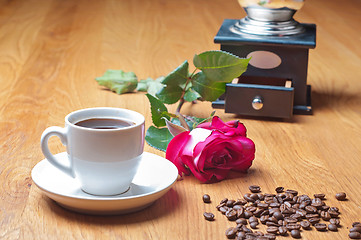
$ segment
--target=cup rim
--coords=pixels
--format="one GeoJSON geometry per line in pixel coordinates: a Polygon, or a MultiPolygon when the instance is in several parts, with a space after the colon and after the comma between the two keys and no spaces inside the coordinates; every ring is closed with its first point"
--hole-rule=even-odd
{"type": "Polygon", "coordinates": [[[65,121],[66,125],[68,125],[74,128],[83,130],[88,131],[107,132],[122,131],[135,128],[145,124],[145,117],[141,114],[135,111],[128,109],[124,108],[108,107],[93,107],[91,108],[85,108],[74,111],[65,116],[65,121]],[[136,123],[129,126],[124,127],[120,128],[108,129],[102,129],[90,128],[79,126],[69,120],[70,117],[81,112],[90,111],[95,111],[98,110],[109,110],[124,111],[129,112],[137,116],[138,119],[139,117],[139,121],[133,121],[136,123]]]}

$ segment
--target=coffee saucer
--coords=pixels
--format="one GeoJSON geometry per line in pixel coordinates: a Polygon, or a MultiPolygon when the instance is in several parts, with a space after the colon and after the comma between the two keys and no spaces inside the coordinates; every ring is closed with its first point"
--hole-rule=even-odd
{"type": "MultiPolygon", "coordinates": [[[[34,182],[43,192],[43,193],[63,207],[70,210],[82,213],[100,215],[110,215],[123,214],[138,211],[147,207],[165,194],[170,189],[177,179],[178,171],[174,164],[166,159],[152,153],[144,152],[142,158],[139,169],[130,186],[130,189],[125,193],[119,195],[109,196],[97,196],[88,194],[82,191],[78,182],[73,178],[65,174],[53,166],[45,159],[39,162],[33,169],[31,175],[34,182]]],[[[67,158],[67,152],[56,154],[56,158],[67,158]]]]}

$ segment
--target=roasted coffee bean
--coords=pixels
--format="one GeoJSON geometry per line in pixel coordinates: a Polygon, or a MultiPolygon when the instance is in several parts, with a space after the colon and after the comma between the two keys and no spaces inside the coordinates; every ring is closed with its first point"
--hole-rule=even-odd
{"type": "Polygon", "coordinates": [[[288,231],[296,230],[300,230],[301,226],[300,224],[296,223],[292,223],[288,224],[284,227],[286,227],[288,231]]]}
{"type": "Polygon", "coordinates": [[[337,218],[338,217],[340,213],[337,211],[331,210],[331,207],[327,212],[329,213],[332,218],[337,218]]]}
{"type": "Polygon", "coordinates": [[[268,220],[269,216],[268,215],[264,215],[260,217],[260,221],[262,224],[266,224],[266,223],[268,220]]]}
{"type": "Polygon", "coordinates": [[[238,210],[244,207],[241,205],[234,205],[233,208],[234,210],[238,210]]]}
{"type": "Polygon", "coordinates": [[[314,198],[311,203],[311,206],[318,208],[317,209],[323,206],[324,205],[323,201],[319,198],[314,198]]]}
{"type": "Polygon", "coordinates": [[[302,221],[300,223],[301,227],[305,230],[309,230],[311,227],[311,223],[307,220],[302,221]]]}
{"type": "Polygon", "coordinates": [[[264,194],[258,193],[257,195],[259,200],[263,201],[264,199],[264,194]]]}
{"type": "Polygon", "coordinates": [[[204,212],[203,215],[205,219],[209,221],[213,221],[215,216],[214,215],[213,213],[209,212],[204,212]]]}
{"type": "Polygon", "coordinates": [[[204,194],[202,198],[204,203],[211,203],[211,199],[209,195],[208,194],[204,194]]]}
{"type": "Polygon", "coordinates": [[[218,209],[219,211],[221,207],[225,206],[225,203],[222,203],[216,206],[217,211],[218,209]]]}
{"type": "Polygon", "coordinates": [[[275,240],[276,239],[276,235],[271,233],[267,233],[262,236],[269,240],[275,240]]]}
{"type": "Polygon", "coordinates": [[[253,212],[254,216],[258,217],[262,216],[260,215],[266,210],[262,209],[257,209],[257,210],[253,212]]]}
{"type": "Polygon", "coordinates": [[[326,231],[327,229],[327,225],[324,223],[317,223],[313,226],[317,229],[315,230],[322,231],[326,231]]]}
{"type": "Polygon", "coordinates": [[[284,206],[287,210],[287,208],[291,208],[292,206],[292,204],[288,201],[287,201],[283,203],[284,206]]]}
{"type": "Polygon", "coordinates": [[[245,225],[241,224],[237,224],[236,227],[238,230],[243,229],[241,228],[245,225]]]}
{"type": "Polygon", "coordinates": [[[269,238],[263,236],[259,236],[255,239],[258,240],[269,240],[269,238]]]}
{"type": "Polygon", "coordinates": [[[317,208],[313,206],[306,206],[305,209],[307,213],[316,213],[317,212],[317,208]]]}
{"type": "Polygon", "coordinates": [[[290,215],[290,217],[295,219],[299,220],[303,217],[299,214],[295,213],[295,214],[290,215]]]}
{"type": "Polygon", "coordinates": [[[350,237],[348,238],[355,239],[361,239],[361,233],[357,232],[350,232],[348,236],[350,237]]]}
{"type": "Polygon", "coordinates": [[[340,224],[340,220],[336,218],[332,218],[329,220],[330,224],[335,224],[333,225],[339,226],[340,224]]]}
{"type": "Polygon", "coordinates": [[[244,205],[248,202],[244,199],[239,199],[235,201],[234,205],[244,205]]]}
{"type": "Polygon", "coordinates": [[[251,216],[248,220],[249,223],[256,222],[258,223],[258,218],[254,216],[251,216]]]}
{"type": "Polygon", "coordinates": [[[361,226],[361,223],[359,222],[353,222],[352,225],[352,227],[359,226],[361,226]]]}
{"type": "Polygon", "coordinates": [[[273,216],[272,216],[268,218],[268,221],[276,223],[278,223],[278,219],[273,216]]]}
{"type": "Polygon", "coordinates": [[[338,231],[338,229],[337,225],[333,224],[329,224],[328,226],[328,230],[336,232],[334,231],[338,231]]]}
{"type": "Polygon", "coordinates": [[[252,222],[251,221],[250,226],[252,229],[257,229],[257,226],[260,224],[257,222],[252,222]]]}
{"type": "Polygon", "coordinates": [[[280,226],[278,229],[279,234],[283,236],[287,235],[287,228],[283,226],[280,226]]]}
{"type": "Polygon", "coordinates": [[[253,212],[257,210],[257,207],[253,206],[249,206],[244,209],[247,211],[249,211],[253,213],[253,212]]]}
{"type": "Polygon", "coordinates": [[[314,198],[318,198],[322,200],[325,199],[325,194],[321,193],[319,194],[314,194],[314,198]]]}
{"type": "Polygon", "coordinates": [[[299,209],[299,205],[301,204],[295,203],[297,204],[293,204],[292,207],[292,208],[297,209],[299,209]]]}
{"type": "Polygon", "coordinates": [[[328,210],[332,211],[339,212],[339,208],[337,207],[328,207],[330,208],[328,210]]]}
{"type": "Polygon", "coordinates": [[[259,208],[266,209],[270,206],[266,203],[265,203],[259,202],[261,203],[257,203],[257,207],[259,208]]]}
{"type": "Polygon", "coordinates": [[[274,223],[274,222],[267,221],[266,224],[266,226],[274,226],[279,227],[279,224],[278,223],[274,223]]]}
{"type": "Polygon", "coordinates": [[[325,221],[329,221],[331,219],[331,215],[327,212],[326,211],[322,211],[320,215],[323,220],[325,221]]]}
{"type": "Polygon", "coordinates": [[[278,208],[273,208],[269,209],[269,215],[272,215],[276,212],[280,212],[280,209],[278,208]]]}
{"type": "Polygon", "coordinates": [[[255,201],[258,200],[259,200],[258,195],[259,194],[253,193],[251,195],[250,193],[250,198],[254,199],[255,201]]]}
{"type": "Polygon", "coordinates": [[[236,239],[237,239],[241,240],[246,239],[246,233],[244,232],[238,232],[236,235],[236,239]]]}
{"type": "Polygon", "coordinates": [[[233,207],[235,202],[235,200],[227,200],[226,205],[228,207],[233,207]]]}
{"type": "Polygon", "coordinates": [[[247,233],[252,233],[253,231],[245,226],[243,226],[241,230],[242,231],[246,232],[247,233]]]}
{"type": "Polygon", "coordinates": [[[233,227],[229,227],[231,228],[228,228],[225,232],[227,238],[229,239],[233,239],[235,238],[238,231],[238,229],[233,227]]]}
{"type": "Polygon", "coordinates": [[[290,217],[285,217],[284,220],[287,224],[290,223],[296,223],[299,221],[297,219],[290,217]]]}
{"type": "Polygon", "coordinates": [[[274,202],[272,203],[270,203],[269,206],[271,208],[278,208],[282,205],[280,203],[274,202]]]}
{"type": "Polygon", "coordinates": [[[282,193],[284,191],[284,187],[278,187],[274,190],[278,193],[282,193]]]}
{"type": "Polygon", "coordinates": [[[306,209],[304,208],[310,204],[310,201],[302,201],[299,206],[300,209],[306,209]]]}
{"type": "Polygon", "coordinates": [[[320,222],[320,218],[316,217],[308,219],[309,222],[313,225],[314,225],[320,222]]]}
{"type": "Polygon", "coordinates": [[[269,234],[270,233],[276,234],[278,231],[278,227],[274,226],[270,226],[269,227],[268,226],[266,230],[269,234]]]}
{"type": "Polygon", "coordinates": [[[224,198],[224,199],[220,201],[220,204],[225,203],[228,201],[228,198],[224,198]]]}
{"type": "Polygon", "coordinates": [[[220,207],[219,210],[222,214],[227,214],[225,213],[229,210],[228,207],[224,206],[222,207],[220,207]]]}
{"type": "Polygon", "coordinates": [[[274,197],[277,195],[270,193],[265,193],[264,196],[267,197],[274,197]]]}
{"type": "Polygon", "coordinates": [[[296,239],[301,238],[301,235],[299,230],[293,230],[291,232],[291,236],[294,238],[298,238],[296,239]]]}
{"type": "Polygon", "coordinates": [[[237,218],[237,211],[235,210],[232,209],[228,210],[225,214],[225,215],[229,221],[235,221],[237,218]]]}
{"type": "Polygon", "coordinates": [[[253,193],[259,193],[261,189],[260,186],[256,185],[251,185],[250,187],[249,185],[249,190],[253,193]]]}
{"type": "Polygon", "coordinates": [[[253,217],[253,213],[249,211],[244,211],[244,217],[247,219],[251,217],[252,215],[253,217]]]}
{"type": "Polygon", "coordinates": [[[246,238],[246,233],[242,231],[238,232],[236,235],[237,239],[242,240],[246,238]]]}
{"type": "Polygon", "coordinates": [[[346,193],[342,192],[338,193],[336,193],[335,197],[338,201],[342,201],[346,200],[346,193]]]}
{"type": "Polygon", "coordinates": [[[261,216],[269,215],[270,214],[268,209],[266,210],[265,210],[261,213],[260,217],[261,216]]]}
{"type": "Polygon", "coordinates": [[[248,193],[247,193],[242,197],[248,202],[255,202],[255,199],[254,199],[250,197],[252,195],[248,193]]]}
{"type": "Polygon", "coordinates": [[[237,218],[244,218],[245,214],[244,213],[244,208],[241,208],[237,210],[237,218]]]}
{"type": "Polygon", "coordinates": [[[247,225],[248,221],[247,223],[247,219],[243,218],[238,218],[236,221],[237,224],[247,225]]]}
{"type": "Polygon", "coordinates": [[[319,214],[317,213],[313,214],[306,214],[306,218],[308,219],[312,218],[319,217],[319,214]]]}
{"type": "Polygon", "coordinates": [[[282,213],[278,211],[277,211],[273,213],[273,217],[277,219],[278,220],[282,220],[284,217],[282,213]]]}
{"type": "Polygon", "coordinates": [[[296,212],[298,214],[303,218],[305,218],[305,217],[307,213],[305,210],[301,209],[297,209],[296,212]]]}
{"type": "Polygon", "coordinates": [[[327,211],[331,208],[327,205],[323,205],[320,209],[323,211],[327,211]]]}
{"type": "Polygon", "coordinates": [[[255,233],[251,232],[253,233],[246,233],[246,235],[245,239],[250,240],[248,239],[252,239],[257,240],[258,238],[258,237],[255,233]]]}
{"type": "Polygon", "coordinates": [[[353,227],[348,231],[353,232],[357,232],[361,233],[361,227],[357,226],[353,227]]]}
{"type": "Polygon", "coordinates": [[[259,231],[254,231],[254,234],[257,236],[262,236],[265,234],[259,231]]]}
{"type": "Polygon", "coordinates": [[[288,188],[285,192],[285,193],[289,193],[293,195],[293,196],[297,196],[298,195],[298,191],[289,189],[288,188]]]}

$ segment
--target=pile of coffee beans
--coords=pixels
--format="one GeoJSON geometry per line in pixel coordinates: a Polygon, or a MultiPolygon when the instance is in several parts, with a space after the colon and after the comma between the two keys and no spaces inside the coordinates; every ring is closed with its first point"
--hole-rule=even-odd
{"type": "MultiPolygon", "coordinates": [[[[224,198],[215,208],[226,217],[230,221],[235,222],[235,227],[231,227],[226,230],[225,234],[228,239],[245,239],[274,240],[278,235],[285,236],[290,236],[294,238],[301,238],[302,231],[315,229],[320,232],[333,231],[337,231],[340,226],[340,221],[339,217],[340,213],[338,208],[329,206],[325,202],[325,194],[315,194],[311,197],[307,195],[299,195],[298,191],[290,189],[285,190],[283,187],[277,187],[274,193],[261,193],[261,187],[256,185],[249,186],[250,193],[244,194],[242,198],[236,200],[224,198]],[[259,224],[266,225],[266,233],[262,232],[258,229],[259,224]]],[[[350,231],[349,237],[352,239],[361,239],[361,225],[356,223],[350,231]]],[[[205,212],[204,216],[206,220],[211,221],[215,219],[214,214],[205,212]]],[[[341,201],[346,200],[346,194],[336,194],[336,198],[341,201]]],[[[203,203],[210,203],[210,196],[207,194],[203,196],[203,203]]]]}
{"type": "Polygon", "coordinates": [[[352,224],[352,228],[350,228],[349,233],[350,231],[349,235],[349,238],[354,239],[361,239],[361,223],[359,222],[355,222],[352,224]]]}

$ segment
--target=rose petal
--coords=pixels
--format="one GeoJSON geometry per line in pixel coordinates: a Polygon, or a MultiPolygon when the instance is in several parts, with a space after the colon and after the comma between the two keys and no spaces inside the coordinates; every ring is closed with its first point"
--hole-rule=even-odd
{"type": "Polygon", "coordinates": [[[182,173],[189,174],[189,169],[186,168],[182,159],[182,150],[185,144],[186,145],[189,141],[190,138],[191,140],[191,136],[189,131],[187,131],[179,134],[174,137],[170,142],[167,147],[166,152],[166,159],[170,160],[177,168],[180,176],[182,176],[182,173]]]}
{"type": "Polygon", "coordinates": [[[211,122],[209,122],[203,123],[198,125],[197,128],[202,128],[206,129],[213,130],[215,129],[228,134],[229,135],[237,135],[246,136],[246,129],[244,125],[237,120],[231,121],[224,123],[218,116],[214,116],[211,122]]]}
{"type": "MultiPolygon", "coordinates": [[[[194,129],[193,129],[190,134],[191,138],[185,146],[184,149],[184,154],[195,157],[194,156],[194,150],[196,145],[203,142],[204,141],[212,134],[212,131],[206,129],[198,128],[194,129]]],[[[196,159],[195,161],[197,161],[196,159]]]]}

